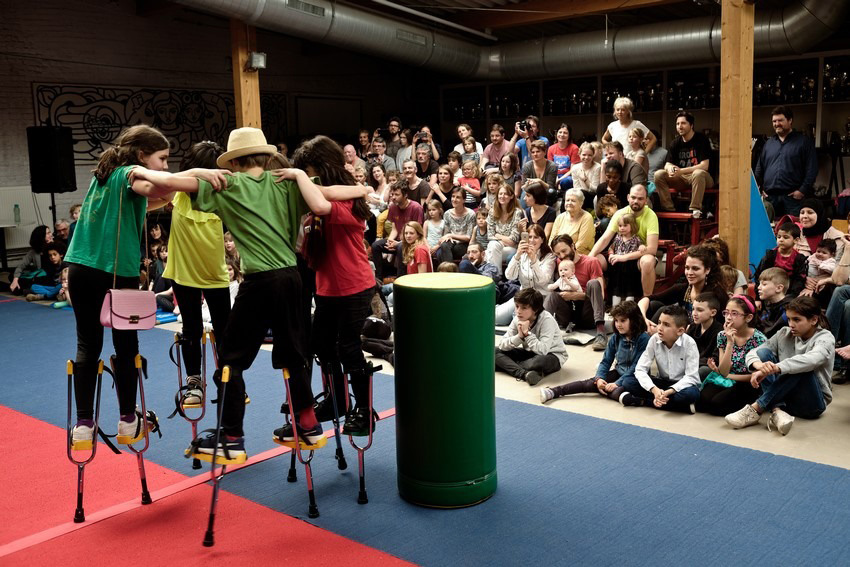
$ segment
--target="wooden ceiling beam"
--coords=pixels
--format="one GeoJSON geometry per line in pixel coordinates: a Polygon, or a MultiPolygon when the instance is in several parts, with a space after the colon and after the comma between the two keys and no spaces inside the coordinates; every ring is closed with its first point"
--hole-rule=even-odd
{"type": "Polygon", "coordinates": [[[618,11],[656,7],[681,2],[682,0],[530,0],[516,4],[509,4],[486,10],[474,10],[452,17],[453,22],[475,29],[500,29],[532,24],[564,20],[576,17],[605,14],[618,11]]]}

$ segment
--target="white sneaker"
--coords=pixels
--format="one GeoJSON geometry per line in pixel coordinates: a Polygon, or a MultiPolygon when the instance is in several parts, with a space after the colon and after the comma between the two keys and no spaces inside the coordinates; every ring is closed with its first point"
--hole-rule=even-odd
{"type": "Polygon", "coordinates": [[[762,416],[750,405],[746,404],[742,409],[725,416],[725,421],[735,429],[745,428],[757,424],[762,416]]]}
{"type": "Polygon", "coordinates": [[[784,437],[789,432],[794,422],[795,418],[780,408],[774,408],[770,416],[767,426],[768,431],[772,431],[771,426],[775,427],[784,437]]]}
{"type": "MultiPolygon", "coordinates": [[[[145,433],[143,429],[143,422],[140,418],[140,413],[137,411],[134,416],[134,420],[131,422],[126,422],[123,420],[119,420],[117,429],[116,442],[120,444],[132,444],[144,438],[145,433]]],[[[148,425],[149,429],[153,426],[149,420],[148,425]]]]}
{"type": "Polygon", "coordinates": [[[73,428],[72,433],[71,446],[72,450],[88,450],[92,448],[94,429],[95,428],[80,424],[78,424],[73,428]]]}
{"type": "Polygon", "coordinates": [[[182,402],[182,406],[185,408],[196,408],[201,407],[204,401],[204,396],[203,381],[201,377],[196,375],[187,377],[187,385],[190,386],[185,392],[182,402]]]}
{"type": "Polygon", "coordinates": [[[696,219],[700,219],[702,216],[702,211],[698,210],[692,210],[691,213],[693,218],[696,219]]]}
{"type": "Polygon", "coordinates": [[[540,399],[541,403],[545,403],[555,398],[553,390],[543,386],[540,390],[540,399]]]}

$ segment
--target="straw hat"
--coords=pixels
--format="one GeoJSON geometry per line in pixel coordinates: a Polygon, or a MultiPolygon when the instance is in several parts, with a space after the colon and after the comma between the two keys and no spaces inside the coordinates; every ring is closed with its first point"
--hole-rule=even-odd
{"type": "Polygon", "coordinates": [[[218,157],[217,164],[219,167],[226,168],[230,160],[241,157],[254,154],[266,154],[273,155],[278,149],[274,146],[268,144],[262,130],[250,127],[245,127],[232,130],[230,134],[227,145],[227,152],[218,157]]]}

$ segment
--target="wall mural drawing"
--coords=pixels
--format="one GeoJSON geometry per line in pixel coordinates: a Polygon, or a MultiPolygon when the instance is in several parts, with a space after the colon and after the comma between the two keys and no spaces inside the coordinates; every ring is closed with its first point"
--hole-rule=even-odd
{"type": "MultiPolygon", "coordinates": [[[[171,156],[178,159],[197,141],[212,140],[226,146],[227,134],[236,126],[233,93],[196,90],[164,89],[141,87],[109,87],[86,85],[59,85],[34,83],[33,90],[36,124],[70,127],[73,131],[75,159],[76,163],[95,163],[100,155],[118,135],[123,128],[142,123],[158,128],[171,141],[171,156]]],[[[286,140],[286,95],[282,93],[261,93],[261,108],[263,129],[270,144],[286,140]]]]}

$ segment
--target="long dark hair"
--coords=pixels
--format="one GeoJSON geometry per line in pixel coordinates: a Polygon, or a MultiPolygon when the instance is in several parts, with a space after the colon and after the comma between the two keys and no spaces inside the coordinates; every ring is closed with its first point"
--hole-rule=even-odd
{"type": "MultiPolygon", "coordinates": [[[[344,155],[340,146],[330,138],[320,135],[306,141],[294,152],[292,160],[295,167],[304,170],[310,167],[316,174],[323,185],[357,185],[352,174],[345,167],[344,155]]],[[[352,213],[358,218],[365,220],[371,216],[371,212],[364,197],[353,201],[352,213]]]]}
{"type": "Polygon", "coordinates": [[[38,253],[43,253],[46,244],[45,239],[47,233],[50,229],[45,225],[39,225],[32,230],[29,241],[30,247],[38,253]]]}
{"type": "Polygon", "coordinates": [[[96,179],[101,183],[105,182],[116,168],[129,165],[141,165],[139,158],[139,152],[148,155],[170,148],[169,141],[159,130],[146,125],[136,125],[124,130],[115,141],[115,145],[102,153],[96,168],[92,171],[96,179]]]}
{"type": "Polygon", "coordinates": [[[717,255],[714,249],[705,245],[699,244],[689,248],[687,252],[688,256],[698,259],[708,271],[703,289],[705,291],[713,291],[718,288],[722,288],[721,276],[718,264],[717,255]]]}
{"type": "Polygon", "coordinates": [[[194,144],[184,155],[179,166],[179,170],[182,171],[195,168],[214,169],[218,167],[216,163],[217,158],[224,153],[224,149],[218,144],[212,141],[204,141],[194,144]]]}
{"type": "Polygon", "coordinates": [[[544,258],[548,255],[552,253],[545,232],[544,228],[537,224],[533,224],[528,227],[528,232],[536,235],[542,238],[540,249],[540,259],[544,258]]]}

